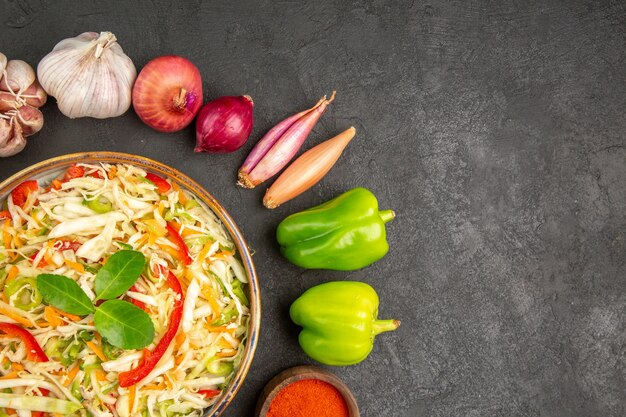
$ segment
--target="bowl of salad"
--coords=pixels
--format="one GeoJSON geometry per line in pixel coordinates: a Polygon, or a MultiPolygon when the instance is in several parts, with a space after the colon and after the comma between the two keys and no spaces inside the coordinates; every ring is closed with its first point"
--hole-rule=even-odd
{"type": "Polygon", "coordinates": [[[237,393],[250,367],[256,347],[260,321],[259,287],[251,255],[241,233],[224,208],[203,188],[179,171],[145,157],[109,152],[70,154],[35,164],[0,183],[0,416],[41,417],[45,415],[64,416],[128,417],[219,416],[237,393]]]}

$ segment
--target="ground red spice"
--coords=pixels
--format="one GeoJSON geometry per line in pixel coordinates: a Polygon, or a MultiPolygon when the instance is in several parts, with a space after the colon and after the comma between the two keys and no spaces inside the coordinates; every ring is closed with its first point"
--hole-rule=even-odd
{"type": "Polygon", "coordinates": [[[295,382],[288,385],[280,391],[271,403],[266,417],[349,417],[348,407],[345,400],[339,391],[332,385],[326,382],[315,379],[308,379],[295,382]]]}

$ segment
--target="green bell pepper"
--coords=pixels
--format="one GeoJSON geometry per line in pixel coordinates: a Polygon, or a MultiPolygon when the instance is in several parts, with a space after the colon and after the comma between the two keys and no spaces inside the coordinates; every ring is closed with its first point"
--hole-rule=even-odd
{"type": "Polygon", "coordinates": [[[392,210],[379,211],[377,199],[369,190],[362,188],[355,188],[323,204],[289,216],[279,224],[276,235],[281,248],[281,253],[291,262],[306,269],[356,270],[369,265],[385,256],[389,248],[386,238],[385,224],[396,216],[392,210]]]}
{"type": "Polygon", "coordinates": [[[10,282],[5,286],[4,291],[5,296],[9,299],[13,298],[13,304],[14,306],[23,310],[29,311],[40,305],[42,301],[42,296],[36,285],[36,280],[33,278],[20,278],[10,282]]]}
{"type": "Polygon", "coordinates": [[[380,333],[397,329],[401,322],[397,320],[377,320],[379,300],[378,295],[372,287],[364,283],[351,281],[337,281],[323,284],[308,289],[290,306],[290,315],[293,322],[303,327],[299,335],[299,344],[307,355],[319,362],[328,365],[341,366],[359,363],[369,355],[373,347],[375,336],[380,333]]]}

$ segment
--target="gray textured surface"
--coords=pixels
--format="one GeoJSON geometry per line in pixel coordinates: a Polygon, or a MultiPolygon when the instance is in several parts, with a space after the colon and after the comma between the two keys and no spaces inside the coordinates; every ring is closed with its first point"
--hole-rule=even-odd
{"type": "Polygon", "coordinates": [[[142,125],[133,113],[106,121],[65,119],[51,103],[45,107],[46,125],[21,155],[0,161],[0,179],[47,157],[84,150],[115,150],[148,156],[183,170],[213,193],[234,216],[254,249],[263,295],[262,337],[252,370],[226,417],[250,415],[263,384],[284,367],[309,362],[296,343],[297,328],[287,320],[288,305],[305,289],[322,281],[347,278],[369,282],[380,292],[382,316],[402,319],[400,330],[380,336],[370,359],[355,367],[332,369],[353,388],[364,416],[625,416],[625,363],[626,103],[626,6],[623,1],[549,1],[313,2],[207,2],[125,1],[91,2],[0,0],[0,51],[36,64],[59,40],[85,31],[111,30],[140,69],[151,57],[173,53],[191,58],[202,70],[206,98],[246,93],[254,97],[256,121],[252,139],[242,151],[227,155],[193,154],[193,133],[159,134],[142,125]],[[280,259],[272,233],[283,216],[326,200],[354,186],[367,186],[379,197],[382,207],[395,209],[399,217],[388,227],[392,250],[387,257],[367,269],[347,274],[300,270],[280,259]],[[306,148],[354,124],[359,133],[330,175],[311,191],[273,212],[259,206],[263,190],[245,191],[233,187],[236,170],[257,138],[286,115],[306,107],[334,88],[339,94],[306,144],[306,148]]]}

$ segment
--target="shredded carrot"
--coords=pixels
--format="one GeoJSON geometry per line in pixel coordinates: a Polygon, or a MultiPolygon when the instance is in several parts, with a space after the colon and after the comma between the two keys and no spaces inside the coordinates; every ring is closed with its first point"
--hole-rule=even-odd
{"type": "Polygon", "coordinates": [[[233,330],[235,329],[230,329],[225,326],[212,326],[209,324],[205,325],[205,327],[210,332],[229,332],[233,330]]]}
{"type": "Polygon", "coordinates": [[[214,258],[220,259],[224,259],[234,254],[234,252],[230,251],[222,251],[217,253],[212,256],[214,258]]]}
{"type": "Polygon", "coordinates": [[[12,363],[11,365],[11,369],[14,371],[23,371],[24,369],[23,365],[22,365],[19,363],[12,363]]]}
{"type": "Polygon", "coordinates": [[[165,383],[165,384],[168,390],[172,390],[173,388],[173,384],[170,378],[167,373],[163,374],[165,383]]]}
{"type": "Polygon", "coordinates": [[[133,385],[129,387],[129,414],[132,414],[134,404],[136,395],[136,385],[133,385]]]}
{"type": "Polygon", "coordinates": [[[16,235],[13,241],[13,245],[14,243],[15,248],[19,248],[23,246],[24,242],[17,236],[16,235]]]}
{"type": "Polygon", "coordinates": [[[87,346],[89,346],[99,358],[103,361],[107,361],[108,359],[104,354],[100,347],[91,341],[86,341],[87,346]]]}
{"type": "Polygon", "coordinates": [[[73,269],[82,274],[83,273],[85,272],[85,269],[83,265],[77,262],[72,261],[67,259],[65,259],[64,262],[67,266],[73,269]]]}
{"type": "Polygon", "coordinates": [[[63,321],[55,308],[50,306],[46,306],[44,310],[44,316],[47,321],[52,327],[56,327],[60,326],[64,324],[64,321],[63,321]]]}
{"type": "Polygon", "coordinates": [[[9,229],[11,223],[9,219],[8,218],[4,220],[3,231],[3,243],[5,248],[7,248],[7,249],[11,247],[11,236],[9,232],[8,231],[8,227],[9,229]]]}
{"type": "Polygon", "coordinates": [[[200,260],[204,260],[207,256],[214,242],[211,240],[209,240],[204,246],[202,250],[200,252],[198,256],[199,261],[200,260]]]}
{"type": "Polygon", "coordinates": [[[100,369],[96,369],[95,371],[96,379],[97,379],[102,382],[108,381],[106,373],[102,370],[100,369]]]}
{"type": "Polygon", "coordinates": [[[198,235],[202,235],[202,233],[192,229],[186,228],[180,233],[182,237],[186,237],[198,235]]]}
{"type": "Polygon", "coordinates": [[[164,205],[162,201],[160,202],[159,203],[157,209],[158,214],[162,217],[163,215],[164,205]]]}
{"type": "Polygon", "coordinates": [[[219,357],[229,357],[236,356],[234,355],[238,352],[236,350],[232,349],[226,349],[216,353],[216,356],[219,357]]]}
{"type": "Polygon", "coordinates": [[[178,199],[180,203],[184,205],[186,204],[188,200],[186,196],[182,190],[180,188],[176,182],[172,182],[172,187],[178,194],[178,199]]]}
{"type": "Polygon", "coordinates": [[[53,260],[51,254],[50,255],[50,250],[46,250],[44,253],[44,258],[48,265],[58,266],[53,260]]]}
{"type": "Polygon", "coordinates": [[[178,346],[178,347],[183,344],[186,338],[186,337],[185,333],[181,331],[181,332],[178,333],[175,338],[176,346],[178,346]]]}
{"type": "Polygon", "coordinates": [[[67,373],[65,382],[62,384],[66,387],[70,385],[75,378],[79,370],[79,366],[77,365],[76,365],[67,373]]]}
{"type": "Polygon", "coordinates": [[[142,388],[145,390],[159,390],[159,386],[155,384],[149,384],[151,385],[146,385],[142,388]]]}
{"type": "Polygon", "coordinates": [[[51,184],[52,188],[56,190],[60,190],[62,187],[62,183],[60,180],[56,179],[54,179],[51,184]]]}
{"type": "Polygon", "coordinates": [[[157,246],[161,247],[160,248],[168,253],[174,257],[174,259],[179,259],[180,255],[178,251],[175,249],[169,246],[158,243],[157,242],[157,246]]]}
{"type": "Polygon", "coordinates": [[[153,246],[158,238],[158,237],[156,234],[148,232],[148,244],[153,246]]]}
{"type": "Polygon", "coordinates": [[[0,376],[0,380],[3,380],[16,378],[18,377],[18,373],[15,371],[13,371],[3,376],[0,376]]]}
{"type": "Polygon", "coordinates": [[[58,413],[52,413],[53,415],[53,417],[65,417],[65,415],[58,413]]]}
{"type": "Polygon", "coordinates": [[[17,322],[27,327],[33,327],[34,325],[30,320],[19,315],[7,309],[2,306],[0,306],[0,314],[3,314],[17,322]]]}
{"type": "Polygon", "coordinates": [[[115,177],[117,173],[117,169],[115,166],[111,166],[109,169],[109,171],[107,174],[107,175],[110,181],[111,180],[115,177]]]}
{"type": "Polygon", "coordinates": [[[82,317],[75,315],[71,314],[60,310],[52,306],[46,306],[48,307],[54,311],[57,315],[62,316],[72,321],[80,321],[82,317]]]}
{"type": "Polygon", "coordinates": [[[205,285],[202,290],[203,297],[208,301],[211,308],[213,312],[213,317],[218,317],[220,314],[221,309],[215,298],[215,296],[213,288],[209,286],[205,285]]]}
{"type": "Polygon", "coordinates": [[[15,279],[17,276],[19,272],[19,268],[17,266],[13,265],[9,271],[9,272],[5,281],[5,284],[15,279]]]}
{"type": "Polygon", "coordinates": [[[185,355],[178,355],[175,359],[175,365],[177,366],[181,364],[185,357],[185,355]]]}

